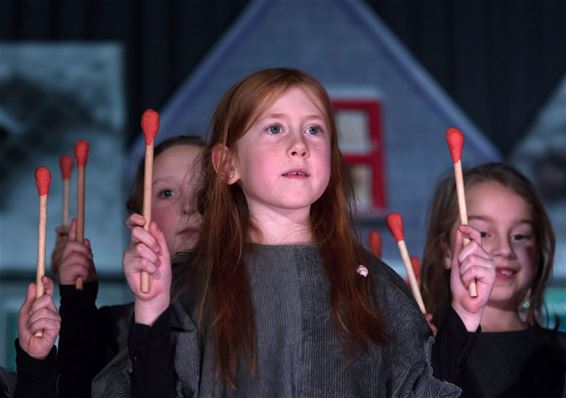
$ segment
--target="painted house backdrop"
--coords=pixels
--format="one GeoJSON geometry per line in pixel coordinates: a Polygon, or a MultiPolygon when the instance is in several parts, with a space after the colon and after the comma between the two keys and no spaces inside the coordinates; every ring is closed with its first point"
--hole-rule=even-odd
{"type": "MultiPolygon", "coordinates": [[[[360,1],[333,2],[295,1],[261,1],[252,3],[193,74],[191,74],[161,111],[161,126],[157,140],[180,134],[206,135],[211,114],[222,94],[238,80],[259,69],[280,66],[299,68],[311,74],[323,83],[334,99],[374,99],[380,104],[386,205],[381,211],[361,216],[358,223],[361,238],[366,239],[369,229],[376,229],[381,232],[384,244],[384,258],[401,273],[403,272],[397,247],[384,226],[383,215],[394,210],[402,214],[405,226],[405,238],[410,250],[419,256],[423,245],[427,204],[435,184],[442,174],[453,170],[444,135],[447,127],[459,127],[466,136],[463,164],[468,165],[501,159],[498,151],[435,83],[387,29],[360,1]]],[[[130,164],[136,164],[145,151],[142,136],[133,147],[130,164]]]]}

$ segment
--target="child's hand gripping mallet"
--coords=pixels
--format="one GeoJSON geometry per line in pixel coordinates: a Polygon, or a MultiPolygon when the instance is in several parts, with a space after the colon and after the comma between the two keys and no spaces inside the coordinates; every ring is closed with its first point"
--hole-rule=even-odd
{"type": "MultiPolygon", "coordinates": [[[[464,138],[463,134],[459,129],[453,128],[448,128],[445,135],[445,140],[446,138],[454,166],[455,180],[460,218],[460,223],[464,225],[468,225],[468,220],[466,204],[462,167],[461,160],[462,154],[462,150],[464,143],[464,138]]],[[[477,297],[477,289],[475,280],[468,285],[468,290],[470,297],[477,297]]],[[[469,239],[464,237],[463,242],[465,246],[469,243],[469,239]]]]}
{"type": "MultiPolygon", "coordinates": [[[[39,194],[39,216],[37,261],[36,278],[36,300],[43,296],[44,292],[44,286],[41,278],[45,275],[45,263],[46,241],[47,206],[48,195],[51,179],[50,171],[45,166],[40,166],[35,171],[36,186],[39,194]]],[[[44,332],[38,331],[33,335],[36,337],[42,337],[44,332]]]]}
{"type": "MultiPolygon", "coordinates": [[[[151,219],[152,184],[153,162],[154,139],[159,129],[159,114],[150,108],[143,113],[141,121],[141,125],[145,138],[146,150],[145,154],[144,173],[143,207],[143,215],[145,219],[144,229],[149,230],[151,219]]],[[[142,270],[141,277],[141,292],[146,293],[149,291],[149,274],[142,270]]]]}
{"type": "MultiPolygon", "coordinates": [[[[85,170],[88,157],[89,145],[87,140],[79,140],[74,144],[74,149],[78,172],[78,181],[77,188],[78,186],[77,203],[77,242],[84,242],[85,211],[85,170]]],[[[75,282],[75,288],[79,290],[83,289],[83,281],[81,277],[78,277],[75,282]]]]}

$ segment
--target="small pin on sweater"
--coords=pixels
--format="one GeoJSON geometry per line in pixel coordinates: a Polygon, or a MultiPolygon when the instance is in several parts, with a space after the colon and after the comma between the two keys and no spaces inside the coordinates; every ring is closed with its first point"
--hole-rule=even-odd
{"type": "Polygon", "coordinates": [[[359,265],[357,269],[357,273],[364,277],[364,278],[367,277],[368,273],[368,269],[363,265],[359,265]]]}

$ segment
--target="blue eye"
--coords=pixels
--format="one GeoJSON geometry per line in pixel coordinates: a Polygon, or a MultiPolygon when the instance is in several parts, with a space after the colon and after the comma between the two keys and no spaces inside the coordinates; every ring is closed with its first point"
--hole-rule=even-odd
{"type": "Polygon", "coordinates": [[[160,198],[169,198],[174,196],[174,194],[173,190],[169,189],[164,189],[160,191],[159,192],[157,196],[160,198]]]}
{"type": "Polygon", "coordinates": [[[320,135],[322,132],[321,126],[315,125],[307,128],[307,133],[310,135],[320,135]]]}
{"type": "Polygon", "coordinates": [[[280,125],[276,124],[272,125],[270,125],[266,130],[269,134],[276,135],[281,133],[282,132],[282,128],[280,125]]]}

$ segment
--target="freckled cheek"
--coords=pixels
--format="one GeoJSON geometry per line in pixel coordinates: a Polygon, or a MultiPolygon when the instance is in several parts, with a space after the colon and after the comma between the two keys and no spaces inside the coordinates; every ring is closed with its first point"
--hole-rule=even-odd
{"type": "Polygon", "coordinates": [[[154,221],[165,236],[168,243],[170,239],[175,233],[176,220],[177,218],[175,212],[173,211],[174,207],[172,206],[168,208],[163,208],[155,209],[152,214],[152,221],[154,221]]]}

